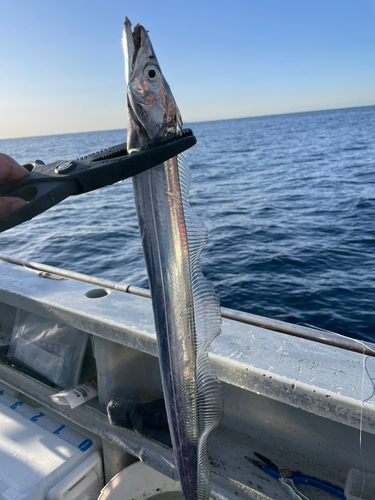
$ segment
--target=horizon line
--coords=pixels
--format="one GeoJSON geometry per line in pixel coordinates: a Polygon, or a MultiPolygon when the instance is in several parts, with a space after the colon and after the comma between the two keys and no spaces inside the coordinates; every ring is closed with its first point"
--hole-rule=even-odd
{"type": "MultiPolygon", "coordinates": [[[[348,106],[336,108],[320,109],[316,110],[302,111],[297,111],[281,113],[275,113],[267,114],[255,115],[240,117],[225,118],[209,120],[187,121],[186,123],[190,124],[197,123],[207,123],[221,121],[248,119],[264,117],[280,116],[287,115],[307,113],[316,113],[326,111],[336,111],[348,109],[353,109],[360,108],[371,107],[375,106],[375,102],[374,104],[348,106]]],[[[62,135],[81,134],[117,131],[123,130],[127,130],[127,128],[113,128],[115,129],[93,130],[89,130],[82,132],[66,132],[57,134],[37,135],[0,138],[0,141],[43,137],[64,136],[62,135]]]]}

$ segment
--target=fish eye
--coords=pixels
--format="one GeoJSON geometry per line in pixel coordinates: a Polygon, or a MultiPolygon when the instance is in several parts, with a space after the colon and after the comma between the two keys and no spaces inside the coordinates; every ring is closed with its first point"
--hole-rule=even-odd
{"type": "Polygon", "coordinates": [[[155,82],[159,80],[160,78],[160,72],[159,68],[155,65],[151,65],[153,64],[146,66],[143,72],[144,74],[145,79],[149,81],[150,82],[155,82]]]}

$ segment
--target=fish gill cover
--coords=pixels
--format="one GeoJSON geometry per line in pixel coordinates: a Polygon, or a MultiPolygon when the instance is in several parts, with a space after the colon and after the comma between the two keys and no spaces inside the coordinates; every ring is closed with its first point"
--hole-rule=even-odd
{"type": "MultiPolygon", "coordinates": [[[[209,464],[206,449],[208,435],[221,421],[223,408],[220,384],[208,360],[208,350],[212,341],[220,332],[221,319],[219,303],[212,286],[205,280],[200,268],[200,254],[208,236],[205,226],[191,210],[188,197],[191,178],[185,157],[181,155],[132,178],[138,221],[150,285],[159,353],[159,360],[169,424],[176,462],[183,493],[186,500],[207,500],[209,496],[209,464]]],[[[125,18],[123,39],[128,107],[128,152],[138,151],[166,138],[180,134],[182,129],[182,120],[169,86],[162,73],[146,30],[139,23],[132,32],[131,22],[125,18]]]]}

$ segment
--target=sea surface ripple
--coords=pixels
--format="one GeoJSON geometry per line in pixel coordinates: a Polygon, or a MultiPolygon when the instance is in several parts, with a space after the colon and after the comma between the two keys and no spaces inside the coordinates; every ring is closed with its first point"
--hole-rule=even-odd
{"type": "MultiPolygon", "coordinates": [[[[312,325],[357,338],[375,341],[375,180],[375,106],[190,124],[199,142],[187,155],[192,169],[191,204],[209,229],[208,242],[202,254],[202,267],[206,276],[214,285],[223,306],[295,323],[312,325]]],[[[148,287],[147,278],[138,230],[130,180],[100,190],[69,199],[33,220],[0,235],[0,253],[143,287],[148,287]]],[[[22,164],[39,157],[47,163],[57,159],[74,158],[125,141],[125,130],[110,131],[4,140],[0,140],[0,151],[9,154],[22,164]]]]}

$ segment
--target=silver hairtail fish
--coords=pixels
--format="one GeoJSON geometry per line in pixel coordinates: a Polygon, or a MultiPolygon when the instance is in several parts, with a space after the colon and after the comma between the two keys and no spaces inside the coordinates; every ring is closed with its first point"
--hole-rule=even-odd
{"type": "MultiPolygon", "coordinates": [[[[209,483],[210,470],[206,449],[207,438],[211,430],[218,425],[222,417],[222,399],[220,385],[209,363],[208,350],[211,342],[220,332],[221,319],[219,303],[211,285],[203,277],[200,267],[200,253],[206,241],[207,230],[190,208],[188,194],[191,181],[190,174],[185,158],[181,155],[132,178],[138,220],[150,285],[164,395],[174,452],[182,489],[185,500],[207,500],[210,494],[209,483]]],[[[129,152],[137,151],[181,133],[182,120],[169,86],[162,73],[147,32],[139,23],[133,30],[130,22],[126,17],[124,25],[124,45],[128,109],[128,129],[127,144],[129,152]]]]}

